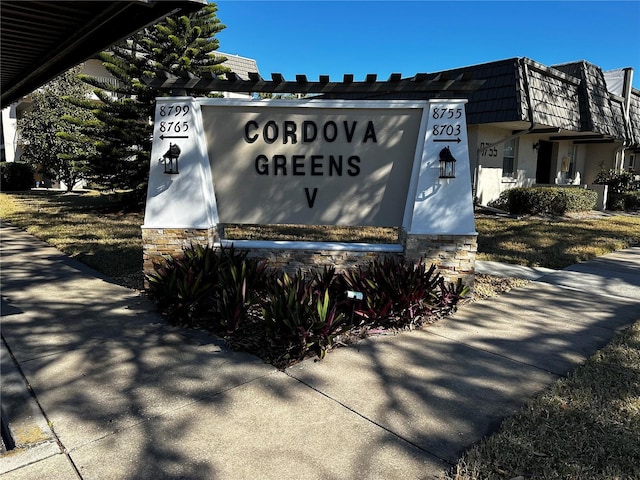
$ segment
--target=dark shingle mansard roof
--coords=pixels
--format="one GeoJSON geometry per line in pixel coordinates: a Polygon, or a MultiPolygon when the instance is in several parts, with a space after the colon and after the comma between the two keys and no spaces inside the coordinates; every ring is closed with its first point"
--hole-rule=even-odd
{"type": "MultiPolygon", "coordinates": [[[[620,98],[608,92],[602,70],[596,66],[584,61],[549,67],[527,58],[513,58],[429,74],[430,79],[440,76],[455,77],[461,75],[484,82],[477,90],[465,93],[460,96],[469,100],[466,110],[468,125],[510,122],[530,122],[527,83],[531,94],[531,104],[534,112],[533,121],[540,127],[553,127],[572,132],[584,132],[595,133],[621,140],[630,135],[625,129],[623,104],[620,98]]],[[[424,99],[437,98],[438,94],[414,94],[396,93],[377,95],[340,96],[334,98],[424,99]]],[[[633,96],[632,104],[636,106],[631,109],[632,123],[635,127],[632,137],[637,145],[640,132],[638,114],[640,110],[640,95],[633,96]]]]}
{"type": "Polygon", "coordinates": [[[630,124],[631,130],[630,134],[632,143],[632,145],[635,149],[640,150],[640,90],[632,89],[631,93],[630,102],[630,124]]]}
{"type": "MultiPolygon", "coordinates": [[[[459,92],[456,98],[468,98],[469,102],[466,108],[467,124],[488,123],[527,120],[522,111],[523,96],[522,91],[522,79],[517,70],[517,59],[509,59],[491,63],[427,74],[426,78],[433,80],[445,78],[456,78],[464,76],[477,82],[478,88],[468,92],[459,92]],[[517,83],[520,87],[514,88],[517,83]]],[[[325,95],[319,98],[353,99],[394,99],[423,100],[444,97],[440,92],[402,92],[388,93],[384,91],[380,93],[346,94],[325,95]]]]}
{"type": "Polygon", "coordinates": [[[616,102],[613,95],[608,92],[603,72],[600,68],[587,62],[582,61],[568,64],[554,66],[553,68],[567,73],[580,80],[580,88],[579,93],[581,124],[581,130],[595,132],[610,136],[617,139],[625,139],[624,116],[620,102],[616,102]]]}
{"type": "MultiPolygon", "coordinates": [[[[524,63],[527,69],[531,96],[531,103],[534,114],[533,119],[536,124],[560,128],[571,131],[581,131],[581,115],[579,101],[580,82],[575,78],[549,68],[536,62],[525,59],[524,63]]],[[[528,105],[523,101],[524,118],[529,118],[528,105]]],[[[521,74],[525,75],[524,68],[521,74]]]]}
{"type": "Polygon", "coordinates": [[[622,99],[608,92],[602,69],[585,61],[548,67],[527,58],[511,59],[453,70],[452,73],[469,73],[473,79],[485,79],[484,85],[468,95],[469,103],[467,110],[469,124],[477,124],[513,121],[530,121],[525,80],[527,81],[531,95],[531,104],[534,112],[533,119],[538,126],[556,127],[572,132],[591,132],[622,140],[626,137],[622,99]]]}
{"type": "MultiPolygon", "coordinates": [[[[527,120],[525,96],[524,92],[525,88],[523,76],[518,68],[517,59],[510,59],[477,66],[470,73],[474,79],[484,80],[484,84],[475,92],[468,94],[469,102],[467,109],[467,120],[468,124],[485,123],[494,123],[527,120]]],[[[468,68],[455,69],[452,74],[458,74],[470,72],[468,68]]]]}

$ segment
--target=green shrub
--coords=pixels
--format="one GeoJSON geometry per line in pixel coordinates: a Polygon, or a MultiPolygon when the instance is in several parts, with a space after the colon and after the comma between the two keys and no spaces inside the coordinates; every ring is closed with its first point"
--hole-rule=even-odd
{"type": "Polygon", "coordinates": [[[0,190],[5,191],[17,191],[28,190],[32,188],[34,184],[34,172],[32,167],[28,164],[16,162],[0,162],[0,190]]]}
{"type": "Polygon", "coordinates": [[[209,323],[208,327],[215,330],[236,330],[240,321],[245,317],[256,285],[261,284],[266,266],[255,260],[247,259],[246,252],[237,253],[233,248],[215,248],[199,245],[192,245],[183,251],[182,255],[166,258],[164,262],[153,266],[155,271],[147,276],[149,296],[172,323],[187,325],[209,323]]]}
{"type": "Polygon", "coordinates": [[[333,267],[305,274],[299,271],[294,275],[266,269],[266,263],[248,259],[246,253],[237,253],[232,249],[216,249],[196,245],[185,249],[182,255],[166,258],[165,262],[155,266],[153,273],[147,276],[150,296],[171,322],[191,326],[200,326],[223,336],[231,347],[255,354],[275,365],[284,367],[315,352],[321,359],[337,337],[356,327],[365,330],[378,327],[399,328],[421,324],[424,320],[449,313],[455,309],[458,302],[469,290],[459,282],[455,285],[447,284],[433,266],[428,267],[421,261],[415,265],[393,257],[374,260],[369,264],[337,275],[333,267]],[[363,293],[362,301],[347,299],[347,289],[363,293]]]}
{"type": "Polygon", "coordinates": [[[568,212],[588,211],[594,208],[597,202],[597,192],[580,188],[558,187],[516,187],[502,192],[497,200],[488,205],[506,210],[513,214],[532,214],[563,215],[568,212]]]}
{"type": "Polygon", "coordinates": [[[291,277],[286,272],[272,281],[265,297],[261,302],[266,340],[269,344],[278,346],[274,349],[275,356],[274,360],[278,363],[301,359],[310,352],[314,352],[322,359],[327,349],[332,346],[334,337],[349,327],[345,322],[345,314],[339,311],[335,298],[330,295],[330,284],[317,282],[321,277],[314,275],[308,278],[299,271],[291,277]]]}
{"type": "Polygon", "coordinates": [[[640,182],[637,175],[631,172],[610,170],[601,170],[593,183],[600,184],[604,184],[609,185],[607,203],[607,209],[612,210],[634,210],[640,208],[640,182]]]}
{"type": "Polygon", "coordinates": [[[640,209],[640,190],[632,191],[621,193],[609,193],[607,200],[607,209],[619,211],[626,210],[636,210],[640,209]]]}
{"type": "Polygon", "coordinates": [[[212,292],[210,309],[211,317],[214,323],[212,327],[222,327],[227,332],[232,332],[238,329],[240,325],[248,320],[249,308],[256,299],[260,288],[266,277],[266,262],[260,262],[254,259],[248,259],[245,253],[237,254],[231,249],[227,251],[226,255],[221,255],[218,268],[218,276],[217,281],[212,292]]]}
{"type": "Polygon", "coordinates": [[[154,265],[154,272],[147,275],[149,296],[172,323],[188,325],[194,325],[208,308],[207,299],[211,296],[217,280],[218,266],[220,257],[214,249],[206,246],[193,245],[183,250],[183,255],[165,258],[165,262],[154,265]]]}
{"type": "Polygon", "coordinates": [[[566,212],[577,212],[588,211],[594,209],[597,203],[597,192],[583,188],[560,188],[566,199],[566,212]]]}
{"type": "Polygon", "coordinates": [[[434,265],[427,267],[421,260],[416,264],[406,262],[395,257],[387,257],[374,260],[366,267],[360,267],[344,272],[340,279],[345,289],[363,293],[363,299],[355,310],[356,315],[377,326],[403,327],[415,322],[420,322],[422,318],[446,313],[447,308],[442,301],[442,294],[445,283],[443,278],[437,273],[434,265]]]}
{"type": "Polygon", "coordinates": [[[609,186],[609,193],[622,193],[640,190],[640,181],[636,180],[636,175],[630,172],[624,171],[616,171],[611,169],[609,170],[601,170],[594,181],[595,184],[605,184],[609,186]]]}

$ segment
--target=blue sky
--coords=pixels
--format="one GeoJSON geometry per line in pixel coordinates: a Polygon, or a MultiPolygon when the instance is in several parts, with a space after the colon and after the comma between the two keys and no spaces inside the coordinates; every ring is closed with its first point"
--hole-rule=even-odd
{"type": "Polygon", "coordinates": [[[545,65],[549,65],[585,60],[608,70],[623,67],[634,67],[634,87],[640,89],[640,1],[538,1],[532,2],[504,1],[270,1],[221,0],[217,2],[219,20],[228,27],[216,36],[220,42],[220,51],[256,59],[262,76],[268,78],[275,72],[283,74],[286,79],[293,80],[296,74],[306,74],[310,80],[317,80],[319,74],[329,74],[334,81],[341,80],[344,73],[353,73],[357,82],[369,73],[376,73],[381,80],[396,72],[408,76],[421,72],[432,72],[514,57],[528,57],[545,65]]]}

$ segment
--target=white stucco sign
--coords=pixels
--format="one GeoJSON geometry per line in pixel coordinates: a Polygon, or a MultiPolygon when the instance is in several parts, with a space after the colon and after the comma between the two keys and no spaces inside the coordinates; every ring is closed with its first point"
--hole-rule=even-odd
{"type": "Polygon", "coordinates": [[[144,228],[210,228],[220,223],[379,226],[402,226],[410,234],[475,234],[464,100],[412,101],[259,101],[173,97],[157,99],[152,155],[144,228]],[[455,165],[455,175],[442,175],[443,151],[451,167],[455,165]]]}

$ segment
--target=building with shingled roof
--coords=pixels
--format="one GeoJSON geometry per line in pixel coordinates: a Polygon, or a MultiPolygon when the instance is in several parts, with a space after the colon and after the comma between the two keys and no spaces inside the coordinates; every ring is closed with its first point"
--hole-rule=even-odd
{"type": "MultiPolygon", "coordinates": [[[[608,71],[586,61],[579,61],[550,66],[546,66],[526,57],[517,57],[427,74],[419,74],[421,79],[432,79],[439,82],[459,78],[482,82],[478,88],[456,93],[456,97],[468,99],[466,108],[470,159],[474,194],[477,203],[484,205],[498,197],[502,191],[518,186],[553,185],[590,187],[601,170],[637,170],[640,166],[637,158],[640,151],[640,91],[632,87],[633,68],[624,68],[608,71]]],[[[350,99],[405,99],[422,100],[452,95],[446,91],[386,91],[381,88],[374,92],[325,94],[317,98],[350,99]]],[[[218,52],[226,58],[226,64],[239,80],[251,81],[260,78],[255,60],[218,52]]],[[[228,98],[252,98],[251,92],[222,92],[228,98]]]]}
{"type": "MultiPolygon", "coordinates": [[[[640,150],[640,91],[632,87],[633,69],[623,68],[606,72],[585,60],[548,67],[528,58],[518,57],[428,74],[430,78],[465,78],[485,81],[479,89],[459,95],[469,101],[466,107],[470,159],[472,167],[474,191],[477,203],[484,205],[497,198],[502,191],[517,186],[550,185],[591,186],[601,170],[637,170],[640,150]]],[[[338,98],[387,99],[435,99],[439,94],[421,93],[382,93],[343,96],[338,98]]]]}

